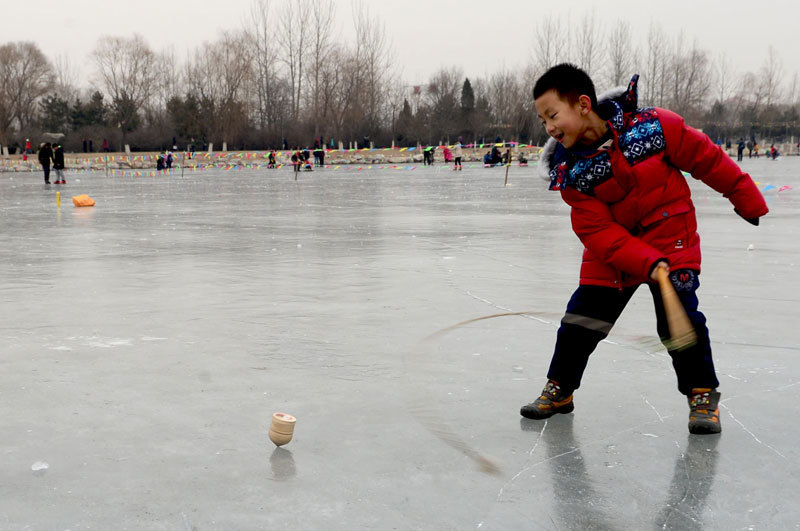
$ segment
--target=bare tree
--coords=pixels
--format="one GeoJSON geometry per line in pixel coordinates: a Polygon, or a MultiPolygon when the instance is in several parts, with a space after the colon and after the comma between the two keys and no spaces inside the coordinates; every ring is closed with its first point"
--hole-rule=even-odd
{"type": "Polygon", "coordinates": [[[300,112],[305,62],[309,45],[309,39],[304,27],[304,14],[309,11],[309,0],[290,0],[284,4],[284,9],[280,15],[276,40],[280,46],[281,52],[280,60],[284,63],[288,71],[288,79],[291,90],[291,115],[293,120],[297,121],[300,112]]]}
{"type": "Polygon", "coordinates": [[[714,91],[713,97],[718,102],[723,103],[731,97],[731,93],[734,85],[735,80],[733,70],[733,65],[727,54],[723,52],[719,55],[714,63],[713,69],[714,91]]]}
{"type": "Polygon", "coordinates": [[[354,11],[353,16],[356,34],[355,53],[356,64],[360,67],[358,91],[365,106],[365,127],[371,133],[375,132],[381,124],[385,100],[386,82],[391,70],[392,51],[387,35],[384,24],[371,15],[364,1],[359,1],[354,4],[354,11]]]}
{"type": "Polygon", "coordinates": [[[670,60],[670,85],[671,89],[670,100],[670,107],[680,114],[685,115],[699,110],[711,88],[711,71],[707,52],[698,48],[696,41],[693,42],[691,48],[687,50],[684,46],[683,31],[676,38],[672,56],[670,60]]]}
{"type": "Polygon", "coordinates": [[[757,76],[751,72],[747,72],[740,80],[737,93],[737,97],[744,102],[743,106],[746,112],[753,114],[757,113],[763,102],[764,96],[762,91],[764,87],[757,76]]]}
{"type": "Polygon", "coordinates": [[[519,76],[510,70],[503,69],[490,77],[488,81],[488,100],[491,108],[496,130],[507,140],[517,140],[521,134],[525,133],[532,120],[533,111],[530,103],[529,92],[524,92],[524,86],[519,76]]]}
{"type": "Polygon", "coordinates": [[[332,124],[333,129],[332,133],[340,138],[352,138],[358,125],[363,119],[363,109],[359,104],[359,96],[358,92],[360,72],[353,53],[342,46],[336,46],[331,52],[328,62],[323,65],[320,85],[321,91],[320,109],[327,123],[332,124]]]}
{"type": "Polygon", "coordinates": [[[406,102],[407,91],[398,73],[394,72],[390,72],[386,81],[386,89],[385,94],[386,108],[388,111],[388,119],[389,130],[392,140],[395,138],[396,124],[397,119],[406,102]]]}
{"type": "Polygon", "coordinates": [[[464,75],[462,70],[457,67],[439,69],[431,78],[426,87],[424,96],[425,108],[427,112],[429,129],[429,142],[440,140],[441,136],[456,133],[451,128],[457,126],[456,119],[458,112],[462,82],[464,75]]]}
{"type": "Polygon", "coordinates": [[[0,46],[0,143],[6,144],[14,126],[20,129],[27,128],[36,117],[36,104],[52,88],[52,66],[38,47],[33,42],[17,42],[0,46]]]}
{"type": "Polygon", "coordinates": [[[148,104],[154,92],[159,74],[156,56],[139,34],[128,39],[117,37],[101,37],[91,55],[95,64],[97,80],[102,88],[110,98],[115,119],[118,123],[124,139],[127,133],[135,128],[139,118],[139,111],[148,104]]]}
{"type": "Polygon", "coordinates": [[[154,97],[152,102],[156,108],[163,109],[171,98],[180,94],[184,82],[182,69],[179,65],[174,48],[170,47],[163,50],[156,55],[156,61],[160,75],[158,75],[154,88],[154,97]]]}
{"type": "Polygon", "coordinates": [[[551,15],[547,15],[539,20],[536,26],[534,35],[533,64],[533,71],[538,75],[543,74],[546,70],[560,62],[567,59],[568,55],[568,49],[561,43],[568,42],[568,38],[565,38],[565,34],[568,30],[568,27],[562,27],[560,19],[551,15]]]}
{"type": "MultiPolygon", "coordinates": [[[[252,91],[255,97],[255,110],[258,124],[262,130],[269,129],[275,132],[283,126],[283,107],[280,103],[282,99],[281,87],[285,87],[284,81],[280,79],[278,70],[279,56],[279,48],[274,38],[276,27],[272,20],[272,5],[269,0],[255,0],[251,7],[250,22],[246,28],[246,33],[253,51],[253,76],[252,91]]],[[[283,137],[283,130],[278,133],[283,137]]]]}
{"type": "Polygon", "coordinates": [[[602,46],[600,42],[600,31],[594,7],[591,12],[587,12],[576,27],[577,28],[573,34],[574,40],[574,58],[578,66],[584,70],[592,78],[596,71],[600,69],[602,57],[602,46]]]}
{"type": "Polygon", "coordinates": [[[800,97],[800,77],[796,71],[792,77],[790,82],[788,86],[788,90],[785,97],[785,101],[788,105],[792,106],[796,106],[798,102],[798,98],[800,97]]]}
{"type": "Polygon", "coordinates": [[[773,106],[780,97],[780,81],[783,75],[783,68],[781,60],[773,46],[768,46],[768,56],[761,68],[760,73],[762,85],[761,93],[763,94],[764,104],[767,108],[773,106]]]}
{"type": "Polygon", "coordinates": [[[308,86],[309,98],[312,108],[312,118],[314,126],[314,137],[318,137],[320,133],[320,106],[323,70],[324,66],[329,60],[333,49],[332,32],[335,10],[332,0],[319,0],[312,3],[309,17],[311,40],[309,44],[310,75],[308,86]]]}
{"type": "Polygon", "coordinates": [[[625,84],[629,81],[635,61],[632,50],[634,50],[631,39],[631,30],[630,23],[620,19],[611,29],[609,33],[606,52],[607,80],[610,86],[614,87],[625,84]]]}
{"type": "Polygon", "coordinates": [[[71,63],[67,54],[58,54],[53,61],[53,89],[58,96],[65,100],[69,100],[74,96],[77,89],[77,85],[78,73],[71,63]]]}
{"type": "Polygon", "coordinates": [[[665,75],[668,68],[668,62],[666,50],[666,39],[663,31],[660,26],[652,23],[648,31],[645,62],[644,67],[643,100],[647,105],[664,106],[665,82],[665,75]]]}
{"type": "Polygon", "coordinates": [[[186,78],[191,90],[197,97],[212,121],[212,132],[221,141],[232,141],[246,119],[247,111],[245,104],[245,85],[251,74],[251,56],[247,37],[242,32],[223,32],[215,43],[205,43],[195,52],[186,69],[186,78]]]}

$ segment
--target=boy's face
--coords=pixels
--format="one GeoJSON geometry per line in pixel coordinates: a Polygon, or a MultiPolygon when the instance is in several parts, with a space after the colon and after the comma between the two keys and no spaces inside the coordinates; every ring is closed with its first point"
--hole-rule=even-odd
{"type": "Polygon", "coordinates": [[[591,108],[591,103],[588,96],[580,96],[578,102],[570,103],[567,99],[561,97],[554,89],[546,92],[534,101],[538,116],[548,134],[559,142],[566,148],[570,148],[582,140],[588,124],[587,116],[591,108]]]}

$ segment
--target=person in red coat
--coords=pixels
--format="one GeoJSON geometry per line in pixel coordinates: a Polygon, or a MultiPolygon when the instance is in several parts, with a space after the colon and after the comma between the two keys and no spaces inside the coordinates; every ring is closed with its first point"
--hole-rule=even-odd
{"type": "Polygon", "coordinates": [[[534,85],[535,110],[551,138],[541,153],[539,170],[571,208],[572,227],[584,246],[579,286],[571,297],[560,325],[547,382],[539,398],[520,409],[523,417],[541,419],[574,410],[573,391],[578,389],[590,354],[609,332],[638,287],[646,283],[654,299],[658,332],[672,359],[679,391],[688,397],[690,409],[689,432],[694,433],[720,433],[718,404],[720,396],[705,317],[698,309],[697,291],[701,263],[700,243],[691,192],[682,171],[688,172],[731,200],[736,213],[754,225],[769,211],[763,198],[750,176],[704,134],[688,126],[679,115],[662,108],[637,108],[637,74],[626,87],[597,98],[590,76],[571,64],[560,64],[547,71],[534,85]],[[656,279],[658,267],[666,271],[697,334],[697,343],[683,350],[671,350],[668,325],[656,279]]]}

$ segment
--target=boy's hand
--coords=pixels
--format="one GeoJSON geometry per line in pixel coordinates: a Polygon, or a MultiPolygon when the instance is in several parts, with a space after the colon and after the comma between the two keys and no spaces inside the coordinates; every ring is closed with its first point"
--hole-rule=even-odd
{"type": "Polygon", "coordinates": [[[758,226],[759,224],[759,218],[748,218],[743,216],[738,210],[739,209],[734,209],[735,212],[741,217],[753,225],[758,226]]]}
{"type": "Polygon", "coordinates": [[[658,280],[658,269],[663,268],[668,275],[669,271],[669,266],[667,262],[663,261],[659,261],[653,268],[650,276],[651,280],[656,281],[658,280]]]}

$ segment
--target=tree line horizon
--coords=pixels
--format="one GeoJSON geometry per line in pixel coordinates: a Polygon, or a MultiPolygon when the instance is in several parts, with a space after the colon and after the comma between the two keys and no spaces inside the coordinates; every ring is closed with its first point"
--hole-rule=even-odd
{"type": "Polygon", "coordinates": [[[0,45],[0,146],[23,146],[26,138],[38,144],[44,133],[64,133],[61,143],[69,151],[82,151],[84,139],[92,139],[96,150],[106,140],[111,150],[120,151],[125,143],[135,150],[185,149],[192,142],[199,150],[210,143],[236,150],[310,146],[319,138],[329,147],[349,143],[402,146],[483,142],[502,140],[541,145],[547,137],[533,108],[532,85],[548,67],[565,61],[578,65],[593,78],[598,91],[627,84],[634,73],[640,73],[639,106],[666,107],[684,116],[688,123],[705,131],[712,139],[788,141],[800,135],[800,80],[796,71],[787,81],[778,51],[768,45],[763,65],[755,72],[735,72],[733,60],[724,54],[713,55],[683,33],[668,36],[658,24],[651,23],[643,42],[634,42],[631,24],[623,19],[605,28],[588,12],[578,21],[546,16],[534,21],[529,59],[516,68],[503,68],[470,80],[459,66],[443,65],[424,84],[410,85],[401,78],[384,25],[363,2],[354,4],[351,16],[355,38],[345,42],[333,34],[336,11],[333,0],[253,1],[242,28],[220,32],[216,39],[193,48],[182,62],[171,51],[154,52],[142,37],[101,36],[89,56],[92,69],[88,86],[78,86],[74,70],[63,56],[50,61],[34,42],[11,42],[0,45]]]}

